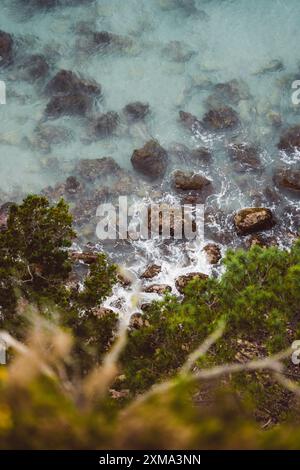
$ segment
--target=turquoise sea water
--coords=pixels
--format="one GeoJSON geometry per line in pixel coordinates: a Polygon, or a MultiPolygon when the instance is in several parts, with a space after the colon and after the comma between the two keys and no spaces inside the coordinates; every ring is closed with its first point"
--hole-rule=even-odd
{"type": "MultiPolygon", "coordinates": [[[[291,156],[280,154],[276,146],[283,130],[290,125],[300,123],[300,106],[293,105],[291,99],[293,81],[300,78],[300,2],[296,0],[113,0],[60,1],[58,6],[44,9],[37,6],[37,0],[1,0],[0,29],[13,35],[15,44],[13,64],[0,70],[0,79],[6,82],[8,104],[0,106],[0,201],[21,197],[23,193],[40,191],[46,186],[60,182],[70,175],[75,164],[79,159],[112,156],[122,168],[131,171],[138,186],[144,186],[144,177],[133,172],[130,160],[133,150],[142,146],[153,136],[167,149],[178,143],[194,148],[205,145],[213,152],[212,165],[197,166],[194,162],[172,159],[162,186],[164,196],[172,192],[169,177],[174,168],[191,169],[202,172],[214,181],[215,189],[207,204],[224,212],[225,216],[238,208],[255,205],[266,186],[273,186],[272,171],[280,164],[297,165],[300,159],[297,153],[291,156]],[[112,137],[89,141],[86,118],[66,117],[51,121],[50,125],[65,129],[65,138],[45,149],[35,143],[35,129],[40,123],[49,124],[44,113],[49,97],[43,93],[47,82],[60,69],[71,70],[85,77],[94,79],[102,85],[103,100],[95,104],[95,113],[114,111],[120,113],[126,104],[136,101],[149,102],[151,113],[145,120],[128,127],[122,121],[118,130],[112,137]],[[241,125],[236,133],[200,133],[193,135],[179,124],[178,115],[180,110],[192,113],[201,119],[212,103],[212,91],[215,85],[237,79],[242,94],[239,99],[230,104],[239,115],[241,125]],[[264,171],[256,176],[247,172],[237,173],[233,170],[226,149],[233,139],[259,146],[264,171]],[[131,39],[130,47],[101,54],[86,46],[87,31],[108,31],[131,39]],[[30,54],[42,54],[51,67],[44,80],[34,83],[22,79],[22,61],[30,54]],[[273,125],[276,119],[281,120],[282,126],[273,125]]],[[[299,209],[299,199],[284,195],[280,211],[280,219],[286,212],[285,228],[295,230],[299,221],[293,214],[299,209]]],[[[170,255],[177,264],[182,263],[182,248],[166,257],[166,263],[170,263],[170,255]]],[[[197,253],[192,260],[194,267],[205,269],[203,258],[197,253]]],[[[155,252],[144,244],[139,253],[145,262],[150,259],[146,251],[155,252]]],[[[145,182],[144,196],[149,190],[149,184],[145,182]]],[[[167,268],[163,280],[168,280],[167,268]]]]}

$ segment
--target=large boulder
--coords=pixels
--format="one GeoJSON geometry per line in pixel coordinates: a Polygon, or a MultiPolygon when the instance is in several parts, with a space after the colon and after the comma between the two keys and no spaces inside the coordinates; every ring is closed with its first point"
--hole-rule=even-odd
{"type": "Polygon", "coordinates": [[[292,152],[296,149],[300,149],[300,125],[296,125],[296,126],[291,127],[286,131],[283,133],[278,144],[278,148],[281,150],[288,152],[292,152]]]}
{"type": "Polygon", "coordinates": [[[205,280],[209,277],[205,274],[197,272],[193,272],[195,273],[190,273],[183,275],[180,276],[176,279],[175,284],[178,291],[182,294],[183,294],[185,289],[189,282],[190,282],[194,280],[205,280]]]}
{"type": "Polygon", "coordinates": [[[238,172],[242,172],[246,170],[256,170],[256,171],[261,169],[261,162],[258,151],[257,147],[253,146],[246,143],[240,143],[236,144],[233,144],[228,147],[228,152],[231,159],[234,165],[234,169],[238,172]]]}
{"type": "Polygon", "coordinates": [[[239,211],[235,214],[234,219],[234,223],[238,234],[243,235],[251,234],[252,233],[271,229],[276,223],[272,212],[269,208],[246,208],[239,211]]]}
{"type": "Polygon", "coordinates": [[[204,176],[200,174],[196,174],[192,172],[184,172],[180,170],[176,170],[173,175],[174,187],[178,190],[191,190],[202,191],[206,187],[211,185],[211,181],[204,176]]]}
{"type": "Polygon", "coordinates": [[[13,49],[13,39],[11,35],[10,34],[0,30],[0,67],[8,64],[12,61],[13,49]]]}
{"type": "Polygon", "coordinates": [[[151,178],[155,178],[162,177],[165,173],[168,163],[168,156],[166,150],[155,140],[150,140],[141,148],[134,151],[131,160],[133,167],[139,172],[151,178]]]}
{"type": "Polygon", "coordinates": [[[62,116],[84,116],[90,111],[92,104],[90,97],[84,94],[74,94],[72,95],[61,95],[53,96],[50,100],[46,107],[45,112],[46,116],[53,118],[58,118],[62,116]]]}
{"type": "Polygon", "coordinates": [[[213,109],[206,113],[202,121],[205,128],[209,130],[214,130],[216,131],[221,130],[225,130],[234,129],[238,126],[239,122],[239,118],[236,112],[230,107],[222,107],[217,109],[213,109]]]}
{"type": "Polygon", "coordinates": [[[60,94],[67,94],[72,95],[81,94],[85,94],[89,96],[101,96],[101,86],[93,80],[89,80],[82,78],[78,77],[74,72],[67,70],[61,70],[51,79],[46,88],[47,92],[55,95],[60,94]]]}
{"type": "Polygon", "coordinates": [[[273,179],[274,181],[277,186],[281,188],[295,192],[300,194],[300,169],[280,168],[279,168],[274,172],[273,179]]]}

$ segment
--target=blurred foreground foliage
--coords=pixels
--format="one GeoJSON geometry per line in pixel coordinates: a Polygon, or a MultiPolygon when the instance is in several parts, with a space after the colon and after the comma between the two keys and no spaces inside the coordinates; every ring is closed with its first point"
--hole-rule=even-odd
{"type": "Polygon", "coordinates": [[[260,360],[287,348],[300,337],[300,241],[289,250],[255,247],[247,251],[228,252],[224,260],[225,270],[220,278],[190,282],[182,298],[169,296],[148,306],[138,329],[132,327],[125,330],[114,313],[105,311],[100,307],[116,281],[116,269],[102,253],[88,268],[80,285],[74,282],[74,264],[68,250],[75,236],[67,205],[62,201],[51,207],[44,197],[28,196],[21,205],[11,207],[7,225],[0,233],[0,328],[6,331],[2,337],[8,344],[8,366],[0,366],[0,448],[142,449],[249,448],[299,448],[300,437],[299,408],[299,366],[293,364],[288,356],[275,367],[247,368],[248,362],[260,360]],[[226,325],[223,333],[204,353],[193,356],[193,352],[221,325],[226,325]],[[243,367],[236,373],[217,373],[202,379],[196,375],[227,364],[238,364],[243,367]],[[288,385],[278,380],[278,370],[288,385]]]}

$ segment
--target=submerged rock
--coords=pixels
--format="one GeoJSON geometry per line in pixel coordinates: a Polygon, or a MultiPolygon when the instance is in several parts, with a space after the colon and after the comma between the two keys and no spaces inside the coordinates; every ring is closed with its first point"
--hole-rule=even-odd
{"type": "Polygon", "coordinates": [[[207,258],[208,262],[213,265],[213,264],[217,264],[221,258],[221,251],[220,247],[216,244],[212,243],[208,244],[203,248],[203,251],[205,251],[207,258]]]}
{"type": "Polygon", "coordinates": [[[294,151],[295,149],[298,150],[300,149],[300,125],[296,125],[296,126],[291,127],[284,133],[282,135],[278,144],[278,148],[285,151],[290,152],[294,151]]]}
{"type": "Polygon", "coordinates": [[[211,185],[211,181],[204,176],[199,174],[196,174],[192,172],[184,172],[178,169],[173,175],[175,188],[186,191],[187,190],[196,190],[201,191],[206,187],[211,185]]]}
{"type": "Polygon", "coordinates": [[[279,168],[274,172],[273,179],[275,183],[278,187],[292,191],[300,194],[300,169],[284,168],[279,168]]]}
{"type": "Polygon", "coordinates": [[[86,95],[82,94],[77,94],[73,95],[61,95],[52,97],[46,107],[45,112],[46,115],[51,118],[58,118],[62,116],[85,116],[90,110],[92,106],[92,102],[90,98],[86,95]]]}
{"type": "Polygon", "coordinates": [[[180,112],[179,110],[179,118],[180,122],[182,125],[193,133],[194,133],[202,129],[202,124],[200,120],[195,116],[190,113],[181,110],[180,112]]]}
{"type": "Polygon", "coordinates": [[[245,208],[236,213],[234,217],[234,223],[238,234],[243,235],[270,229],[276,224],[273,214],[271,210],[266,208],[245,208]]]}
{"type": "Polygon", "coordinates": [[[213,109],[206,113],[202,122],[205,127],[210,130],[222,130],[233,129],[237,127],[239,123],[239,119],[237,113],[230,107],[221,107],[223,108],[213,109]]]}
{"type": "Polygon", "coordinates": [[[168,156],[166,150],[155,140],[150,140],[140,149],[134,150],[131,160],[133,167],[139,172],[151,178],[155,178],[162,177],[165,173],[168,163],[168,156]]]}
{"type": "Polygon", "coordinates": [[[250,95],[249,89],[246,83],[234,79],[224,83],[219,83],[214,86],[214,93],[212,96],[218,101],[229,104],[238,105],[239,102],[244,99],[249,99],[250,95]]]}
{"type": "Polygon", "coordinates": [[[12,61],[13,51],[13,46],[14,42],[12,36],[8,33],[1,30],[0,31],[0,67],[8,64],[12,61]]]}
{"type": "Polygon", "coordinates": [[[194,51],[189,48],[186,44],[180,41],[170,41],[167,45],[163,47],[162,51],[164,56],[165,56],[170,60],[176,62],[184,63],[189,61],[195,53],[194,51]]]}
{"type": "Polygon", "coordinates": [[[275,60],[272,60],[258,71],[257,70],[256,75],[264,75],[264,74],[276,72],[281,71],[284,69],[284,65],[282,61],[277,59],[273,59],[275,60]]]}
{"type": "Polygon", "coordinates": [[[102,138],[110,136],[117,130],[120,120],[118,113],[113,111],[108,112],[101,115],[92,122],[92,134],[97,138],[102,138]]]}
{"type": "Polygon", "coordinates": [[[150,108],[148,103],[134,102],[126,105],[123,110],[124,113],[130,121],[137,121],[145,118],[149,113],[150,108]]]}
{"type": "Polygon", "coordinates": [[[180,9],[184,10],[187,14],[194,14],[198,12],[195,2],[195,0],[159,0],[160,8],[167,11],[175,9],[180,9]]]}
{"type": "Polygon", "coordinates": [[[92,182],[99,178],[110,175],[114,175],[120,171],[120,166],[116,163],[114,159],[110,157],[102,157],[104,158],[92,159],[81,159],[78,163],[76,167],[76,172],[84,179],[90,182],[92,182]]]}
{"type": "Polygon", "coordinates": [[[261,170],[261,162],[258,151],[257,147],[250,145],[246,143],[240,143],[238,144],[233,144],[228,147],[228,152],[234,164],[234,169],[238,172],[242,172],[246,170],[261,170]]]}
{"type": "Polygon", "coordinates": [[[40,79],[44,79],[47,76],[50,69],[49,65],[46,60],[44,56],[39,54],[36,54],[26,57],[20,66],[22,79],[29,81],[35,81],[40,79]]]}
{"type": "Polygon", "coordinates": [[[47,92],[53,94],[65,94],[73,95],[80,94],[97,97],[101,96],[101,86],[93,80],[89,80],[82,78],[78,77],[74,72],[67,70],[61,70],[51,79],[46,88],[47,92]]]}
{"type": "Polygon", "coordinates": [[[134,41],[129,37],[118,35],[110,32],[104,31],[94,32],[92,35],[92,41],[93,45],[97,52],[107,53],[114,52],[119,52],[125,49],[129,49],[134,46],[134,41]]]}
{"type": "Polygon", "coordinates": [[[183,275],[180,276],[176,279],[175,284],[178,291],[182,294],[184,294],[184,291],[189,282],[193,280],[205,280],[209,277],[205,274],[197,272],[194,273],[190,273],[183,275]]]}
{"type": "Polygon", "coordinates": [[[142,277],[140,278],[151,279],[157,276],[161,271],[161,266],[154,264],[147,267],[147,268],[141,276],[142,277]]]}

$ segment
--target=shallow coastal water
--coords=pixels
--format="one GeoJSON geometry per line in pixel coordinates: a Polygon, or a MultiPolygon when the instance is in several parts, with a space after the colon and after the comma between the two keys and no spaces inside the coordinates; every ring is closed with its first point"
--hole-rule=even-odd
{"type": "MultiPolygon", "coordinates": [[[[280,220],[268,237],[277,236],[277,243],[288,244],[299,225],[299,195],[280,194],[280,201],[267,199],[263,194],[267,186],[273,189],[272,173],[281,163],[295,168],[299,163],[299,153],[288,155],[279,152],[277,144],[284,129],[300,121],[300,106],[293,105],[291,98],[293,81],[300,78],[300,4],[298,0],[261,0],[256,2],[247,0],[125,0],[66,1],[53,8],[39,8],[36,1],[14,0],[1,0],[0,29],[13,35],[15,46],[13,63],[0,70],[0,79],[6,82],[8,104],[0,106],[1,125],[0,134],[0,166],[1,202],[21,198],[24,193],[42,191],[45,187],[62,182],[74,172],[78,160],[110,156],[132,176],[134,190],[126,192],[135,202],[183,197],[173,192],[170,179],[173,170],[179,168],[202,172],[213,181],[214,191],[206,200],[206,207],[212,211],[220,211],[219,216],[209,220],[207,239],[220,242],[223,247],[240,243],[230,223],[232,212],[243,207],[263,205],[273,208],[280,220]],[[44,112],[50,97],[45,93],[46,85],[59,69],[72,70],[82,77],[96,80],[102,86],[102,99],[95,100],[92,115],[113,111],[120,113],[121,120],[114,135],[91,140],[87,117],[66,117],[48,120],[44,112]],[[237,112],[241,124],[232,132],[188,131],[179,121],[179,111],[190,112],[199,119],[214,105],[225,101],[237,112]],[[139,148],[154,137],[169,153],[169,166],[163,181],[150,182],[142,175],[134,172],[130,159],[134,149],[139,148]],[[245,142],[258,146],[262,172],[235,171],[228,156],[228,145],[233,142],[245,142]],[[24,80],[22,62],[29,54],[42,54],[49,65],[49,71],[41,81],[24,80]],[[88,42],[90,32],[108,31],[126,39],[126,43],[114,50],[96,51],[88,42]],[[205,145],[212,153],[212,163],[201,163],[174,155],[174,144],[182,144],[192,149],[205,145]],[[129,124],[121,113],[125,105],[138,101],[150,104],[150,114],[143,120],[129,124]],[[57,126],[64,131],[55,140],[37,139],[36,128],[41,125],[57,126]],[[223,89],[216,95],[214,86],[237,80],[239,90],[228,97],[223,89]]],[[[119,243],[104,247],[116,261],[123,263],[137,275],[151,262],[161,262],[162,272],[154,283],[166,283],[174,287],[174,280],[178,274],[194,271],[208,272],[210,268],[202,251],[203,240],[190,244],[170,243],[167,248],[150,240],[131,244],[130,249],[119,243]]],[[[110,304],[123,296],[129,303],[129,294],[118,287],[110,304]]],[[[92,206],[91,226],[94,230],[96,206],[92,206]]],[[[108,184],[107,176],[98,183],[99,189],[108,184]]],[[[116,187],[114,196],[119,195],[116,187]]]]}

